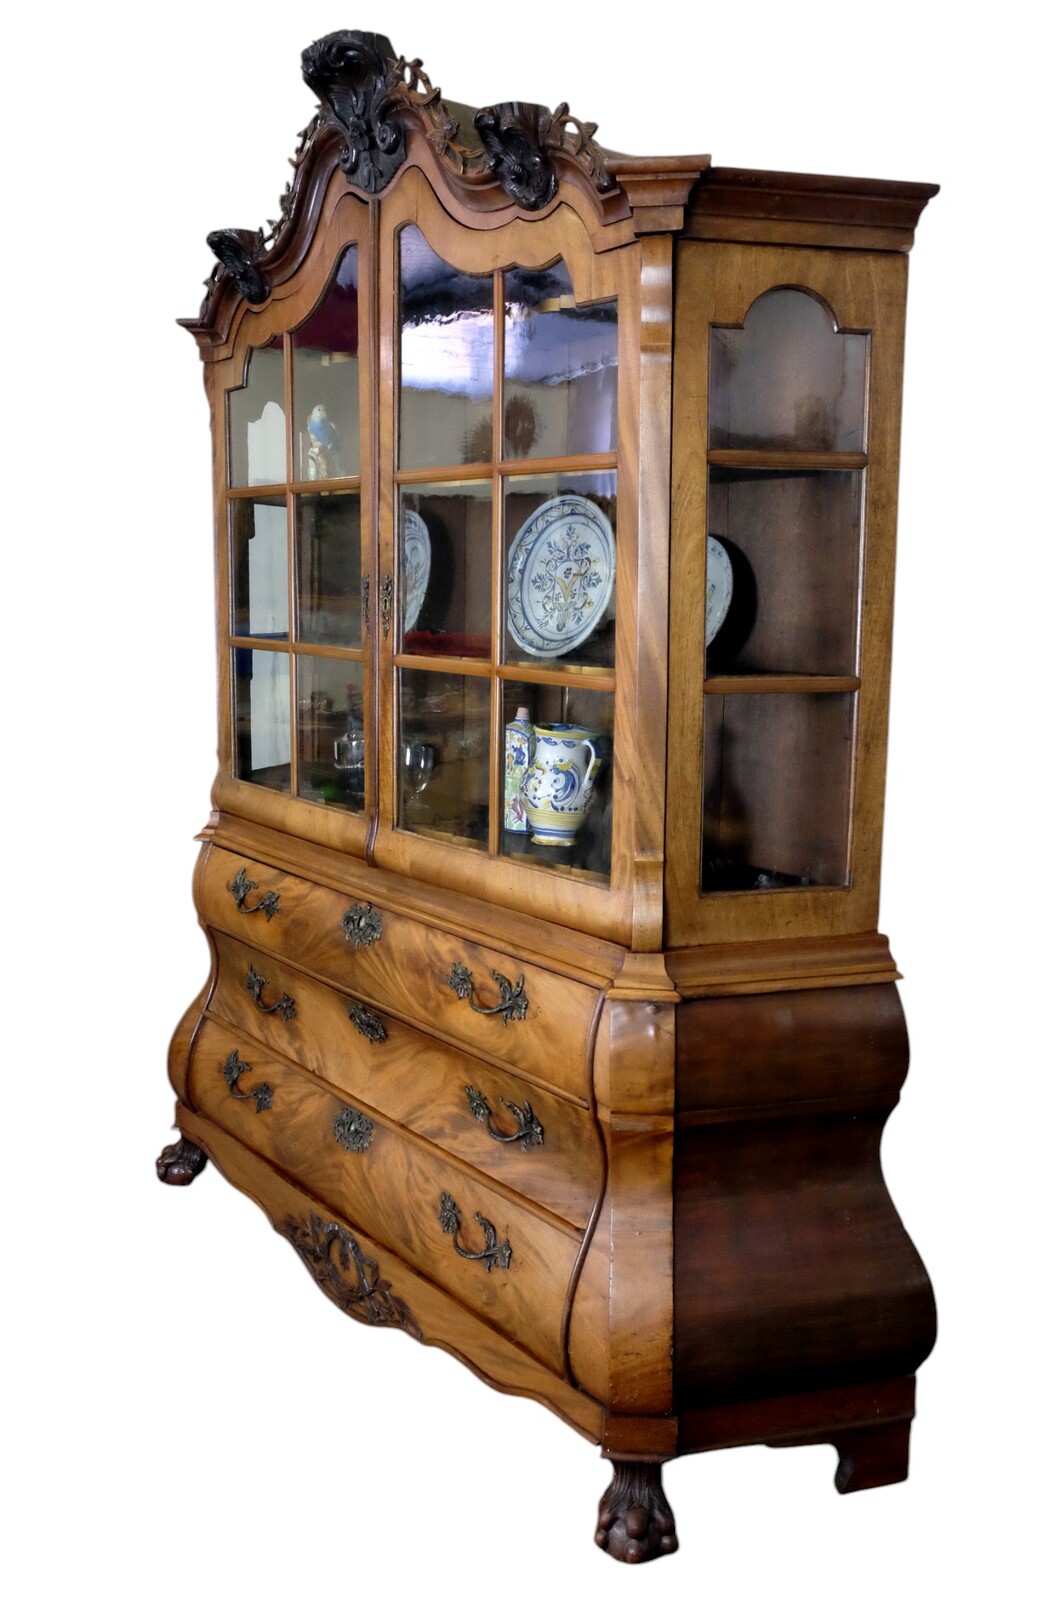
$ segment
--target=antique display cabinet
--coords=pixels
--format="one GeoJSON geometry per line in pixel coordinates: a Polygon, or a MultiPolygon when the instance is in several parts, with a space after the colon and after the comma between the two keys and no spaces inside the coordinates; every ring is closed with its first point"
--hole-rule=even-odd
{"type": "Polygon", "coordinates": [[[596,1540],[618,1559],[640,1562],[677,1548],[660,1465],[678,1454],[748,1443],[836,1445],[842,1492],[905,1477],[916,1371],[935,1338],[932,1290],[882,1181],[878,1144],[908,1064],[895,964],[877,927],[907,250],[932,186],[714,168],[707,157],[614,157],[564,105],[455,106],[380,35],[340,31],[306,49],[302,73],[319,100],[271,231],[211,234],[218,263],[193,321],[213,417],[219,620],[219,771],[194,886],[213,964],[170,1049],[179,1138],[157,1163],[166,1183],[189,1183],[209,1159],[262,1207],[326,1294],[349,1316],[444,1346],[496,1387],[543,1401],[614,1462],[596,1540]]]}

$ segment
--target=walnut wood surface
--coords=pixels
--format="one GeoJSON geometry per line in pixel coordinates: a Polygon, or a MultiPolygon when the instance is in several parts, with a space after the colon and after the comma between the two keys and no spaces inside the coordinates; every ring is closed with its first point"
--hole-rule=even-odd
{"type": "Polygon", "coordinates": [[[211,852],[201,879],[199,909],[207,924],[280,957],[290,958],[310,972],[353,989],[363,999],[477,1055],[583,1099],[588,1095],[587,1039],[599,992],[521,960],[510,970],[509,957],[466,938],[444,935],[386,907],[379,899],[370,902],[383,917],[383,933],[375,944],[355,950],[340,925],[353,900],[287,874],[266,871],[252,862],[219,850],[211,852]],[[451,989],[447,980],[455,962],[469,968],[486,1005],[493,1004],[499,994],[491,970],[503,971],[514,985],[522,976],[529,1007],[525,1018],[505,1024],[500,1016],[478,1014],[451,989]],[[278,892],[282,909],[271,920],[239,913],[228,887],[243,867],[259,885],[258,893],[278,892]]]}
{"type": "MultiPolygon", "coordinates": [[[[599,1441],[602,1425],[602,1409],[590,1398],[554,1374],[518,1344],[500,1334],[359,1227],[356,1235],[401,1299],[409,1306],[425,1344],[437,1345],[464,1362],[485,1381],[504,1392],[539,1400],[592,1442],[599,1441]]],[[[181,1105],[177,1121],[184,1134],[205,1149],[223,1176],[257,1202],[277,1227],[288,1217],[304,1218],[312,1211],[347,1225],[350,1220],[322,1204],[302,1187],[286,1178],[230,1135],[181,1105]]]]}
{"type": "Polygon", "coordinates": [[[315,1073],[335,1090],[347,1093],[583,1230],[603,1183],[603,1153],[588,1110],[552,1093],[532,1080],[517,1078],[435,1040],[384,1012],[385,1039],[374,1043],[356,1029],[347,1012],[353,990],[337,990],[223,935],[216,935],[220,976],[210,1009],[220,1019],[315,1073]],[[469,1085],[485,1096],[500,1131],[517,1126],[505,1102],[530,1106],[543,1130],[543,1143],[524,1148],[516,1141],[497,1143],[473,1114],[465,1090],[469,1085]],[[267,978],[268,991],[289,993],[296,1003],[296,1016],[286,1023],[276,1014],[261,1014],[244,982],[249,964],[267,978]]]}
{"type": "Polygon", "coordinates": [[[543,1221],[505,1189],[498,1189],[373,1113],[375,1126],[372,1144],[359,1155],[343,1149],[333,1133],[332,1120],[351,1099],[335,1095],[298,1069],[220,1025],[209,1021],[199,1034],[193,1054],[189,1086],[190,1101],[199,1114],[220,1127],[425,1274],[480,1317],[515,1338],[550,1369],[564,1376],[561,1330],[562,1308],[580,1242],[574,1232],[543,1221]],[[491,1220],[500,1240],[512,1243],[511,1266],[487,1271],[485,1263],[460,1257],[438,1221],[442,1194],[451,1193],[462,1211],[466,1249],[482,1249],[476,1211],[491,1220]],[[273,1107],[260,1113],[253,1101],[233,1098],[224,1079],[223,1064],[233,1049],[253,1067],[244,1080],[246,1091],[264,1081],[273,1088],[273,1107]]]}

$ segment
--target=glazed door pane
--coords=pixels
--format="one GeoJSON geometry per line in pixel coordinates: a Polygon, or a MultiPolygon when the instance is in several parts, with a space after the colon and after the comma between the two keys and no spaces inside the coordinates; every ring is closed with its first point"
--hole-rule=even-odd
{"type": "Polygon", "coordinates": [[[360,496],[355,492],[296,495],[294,499],[296,534],[298,607],[298,637],[301,641],[356,649],[362,646],[362,540],[360,496]]]}
{"type": "Polygon", "coordinates": [[[288,528],[286,499],[283,495],[257,499],[238,498],[230,503],[232,626],[235,635],[274,639],[288,638],[288,528]]]}
{"type": "Polygon", "coordinates": [[[253,350],[249,353],[245,385],[228,394],[228,481],[231,487],[283,484],[286,480],[286,445],[283,353],[281,339],[276,339],[263,348],[253,350]]]}
{"type": "Polygon", "coordinates": [[[489,828],[490,686],[488,677],[467,677],[445,672],[403,670],[399,672],[399,734],[397,748],[399,825],[406,831],[431,834],[486,849],[489,828]]]}
{"type": "Polygon", "coordinates": [[[617,301],[609,300],[578,307],[567,265],[559,259],[551,267],[532,271],[517,267],[504,275],[504,454],[505,460],[607,453],[617,448],[617,401],[618,345],[617,301]]]}
{"type": "Polygon", "coordinates": [[[494,366],[493,276],[467,274],[450,265],[433,250],[417,227],[409,224],[399,235],[400,287],[400,353],[399,464],[403,469],[490,462],[492,458],[492,429],[494,366]]]}
{"type": "Polygon", "coordinates": [[[615,662],[616,472],[512,476],[505,480],[504,525],[507,582],[505,656],[506,662],[613,668],[615,662]]]}
{"type": "Polygon", "coordinates": [[[290,789],[290,679],[289,656],[283,652],[239,648],[232,652],[235,711],[235,776],[249,782],[284,791],[290,789]]]}
{"type": "Polygon", "coordinates": [[[403,487],[400,492],[399,545],[399,592],[401,597],[402,647],[406,653],[489,659],[491,654],[492,600],[492,488],[489,479],[478,482],[420,484],[403,487]]]}
{"type": "Polygon", "coordinates": [[[296,657],[297,703],[298,775],[297,792],[299,797],[357,812],[365,809],[366,747],[362,665],[356,662],[301,654],[296,657]]]}
{"type": "Polygon", "coordinates": [[[301,480],[331,479],[357,475],[360,469],[359,375],[359,341],[358,248],[352,244],[343,252],[325,295],[310,319],[292,334],[292,350],[294,479],[301,480]]]}

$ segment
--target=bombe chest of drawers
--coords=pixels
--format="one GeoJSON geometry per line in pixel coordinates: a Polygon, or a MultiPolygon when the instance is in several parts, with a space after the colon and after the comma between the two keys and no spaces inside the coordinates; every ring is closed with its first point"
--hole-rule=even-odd
{"type": "Polygon", "coordinates": [[[907,250],[932,186],[717,168],[705,157],[613,157],[565,107],[453,105],[381,35],[341,31],[307,47],[302,73],[319,100],[271,231],[210,234],[218,262],[191,330],[202,356],[213,421],[218,580],[220,765],[194,887],[213,962],[207,983],[177,1029],[169,1058],[180,1135],[157,1162],[165,1182],[188,1184],[208,1161],[259,1203],[331,1300],[350,1317],[444,1345],[499,1388],[537,1397],[613,1460],[596,1540],[619,1560],[644,1561],[677,1548],[660,1465],[678,1454],[748,1443],[836,1445],[841,1491],[904,1478],[917,1368],[934,1342],[933,1294],[883,1183],[878,1144],[908,1063],[896,968],[877,924],[907,250]]]}

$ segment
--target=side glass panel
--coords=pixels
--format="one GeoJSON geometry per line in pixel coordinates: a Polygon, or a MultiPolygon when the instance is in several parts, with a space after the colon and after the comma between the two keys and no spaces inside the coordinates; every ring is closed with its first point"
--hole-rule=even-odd
{"type": "Polygon", "coordinates": [[[490,462],[492,455],[494,333],[492,276],[464,274],[440,258],[430,247],[417,227],[409,224],[399,234],[401,348],[399,422],[399,465],[406,469],[490,462]]]}
{"type": "Polygon", "coordinates": [[[362,642],[361,553],[360,501],[357,492],[296,495],[295,500],[298,615],[298,637],[301,641],[358,649],[362,642]]]}
{"type": "Polygon", "coordinates": [[[505,310],[504,455],[506,460],[605,453],[616,450],[618,337],[616,301],[606,301],[578,308],[566,264],[560,260],[540,271],[517,268],[505,274],[505,310]]]}
{"type": "Polygon", "coordinates": [[[833,471],[744,471],[714,467],[710,469],[707,529],[720,548],[708,551],[711,607],[728,607],[707,651],[707,673],[850,674],[855,672],[861,544],[862,473],[833,471]]]}
{"type": "Polygon", "coordinates": [[[403,670],[399,672],[399,739],[396,753],[398,764],[399,826],[410,831],[448,838],[486,848],[489,822],[490,688],[489,677],[467,677],[441,672],[403,670]]]}
{"type": "Polygon", "coordinates": [[[289,790],[290,783],[289,656],[284,652],[237,648],[232,652],[235,720],[235,776],[243,780],[279,790],[289,790]]]}
{"type": "Polygon", "coordinates": [[[362,665],[357,662],[299,654],[296,658],[297,688],[298,795],[302,798],[361,812],[365,803],[365,742],[362,665]]]}
{"type": "Polygon", "coordinates": [[[762,295],[751,307],[741,328],[713,328],[710,349],[710,447],[733,449],[788,449],[857,452],[864,450],[864,401],[869,334],[836,332],[829,307],[797,288],[779,288],[762,295]]]}
{"type": "Polygon", "coordinates": [[[491,610],[492,491],[489,479],[481,482],[447,483],[407,486],[400,491],[399,567],[404,651],[411,654],[444,655],[488,659],[491,652],[491,610]]]}
{"type": "Polygon", "coordinates": [[[294,475],[298,481],[356,476],[360,471],[358,249],[353,244],[346,249],[322,301],[309,320],[292,334],[294,475]]]}
{"type": "Polygon", "coordinates": [[[505,482],[506,662],[559,666],[580,665],[613,669],[615,661],[616,473],[610,472],[508,477],[505,482]]]}
{"type": "Polygon", "coordinates": [[[249,356],[245,387],[230,391],[228,398],[228,451],[229,483],[231,487],[280,484],[286,482],[286,455],[282,340],[276,338],[268,346],[252,351],[249,356]]]}
{"type": "Polygon", "coordinates": [[[285,496],[254,499],[240,498],[230,502],[231,545],[232,624],[235,635],[260,638],[283,639],[288,637],[287,514],[285,496]]]}
{"type": "Polygon", "coordinates": [[[847,855],[855,706],[855,694],[746,694],[707,697],[705,711],[704,796],[702,891],[713,892],[847,884],[847,855]]]}

